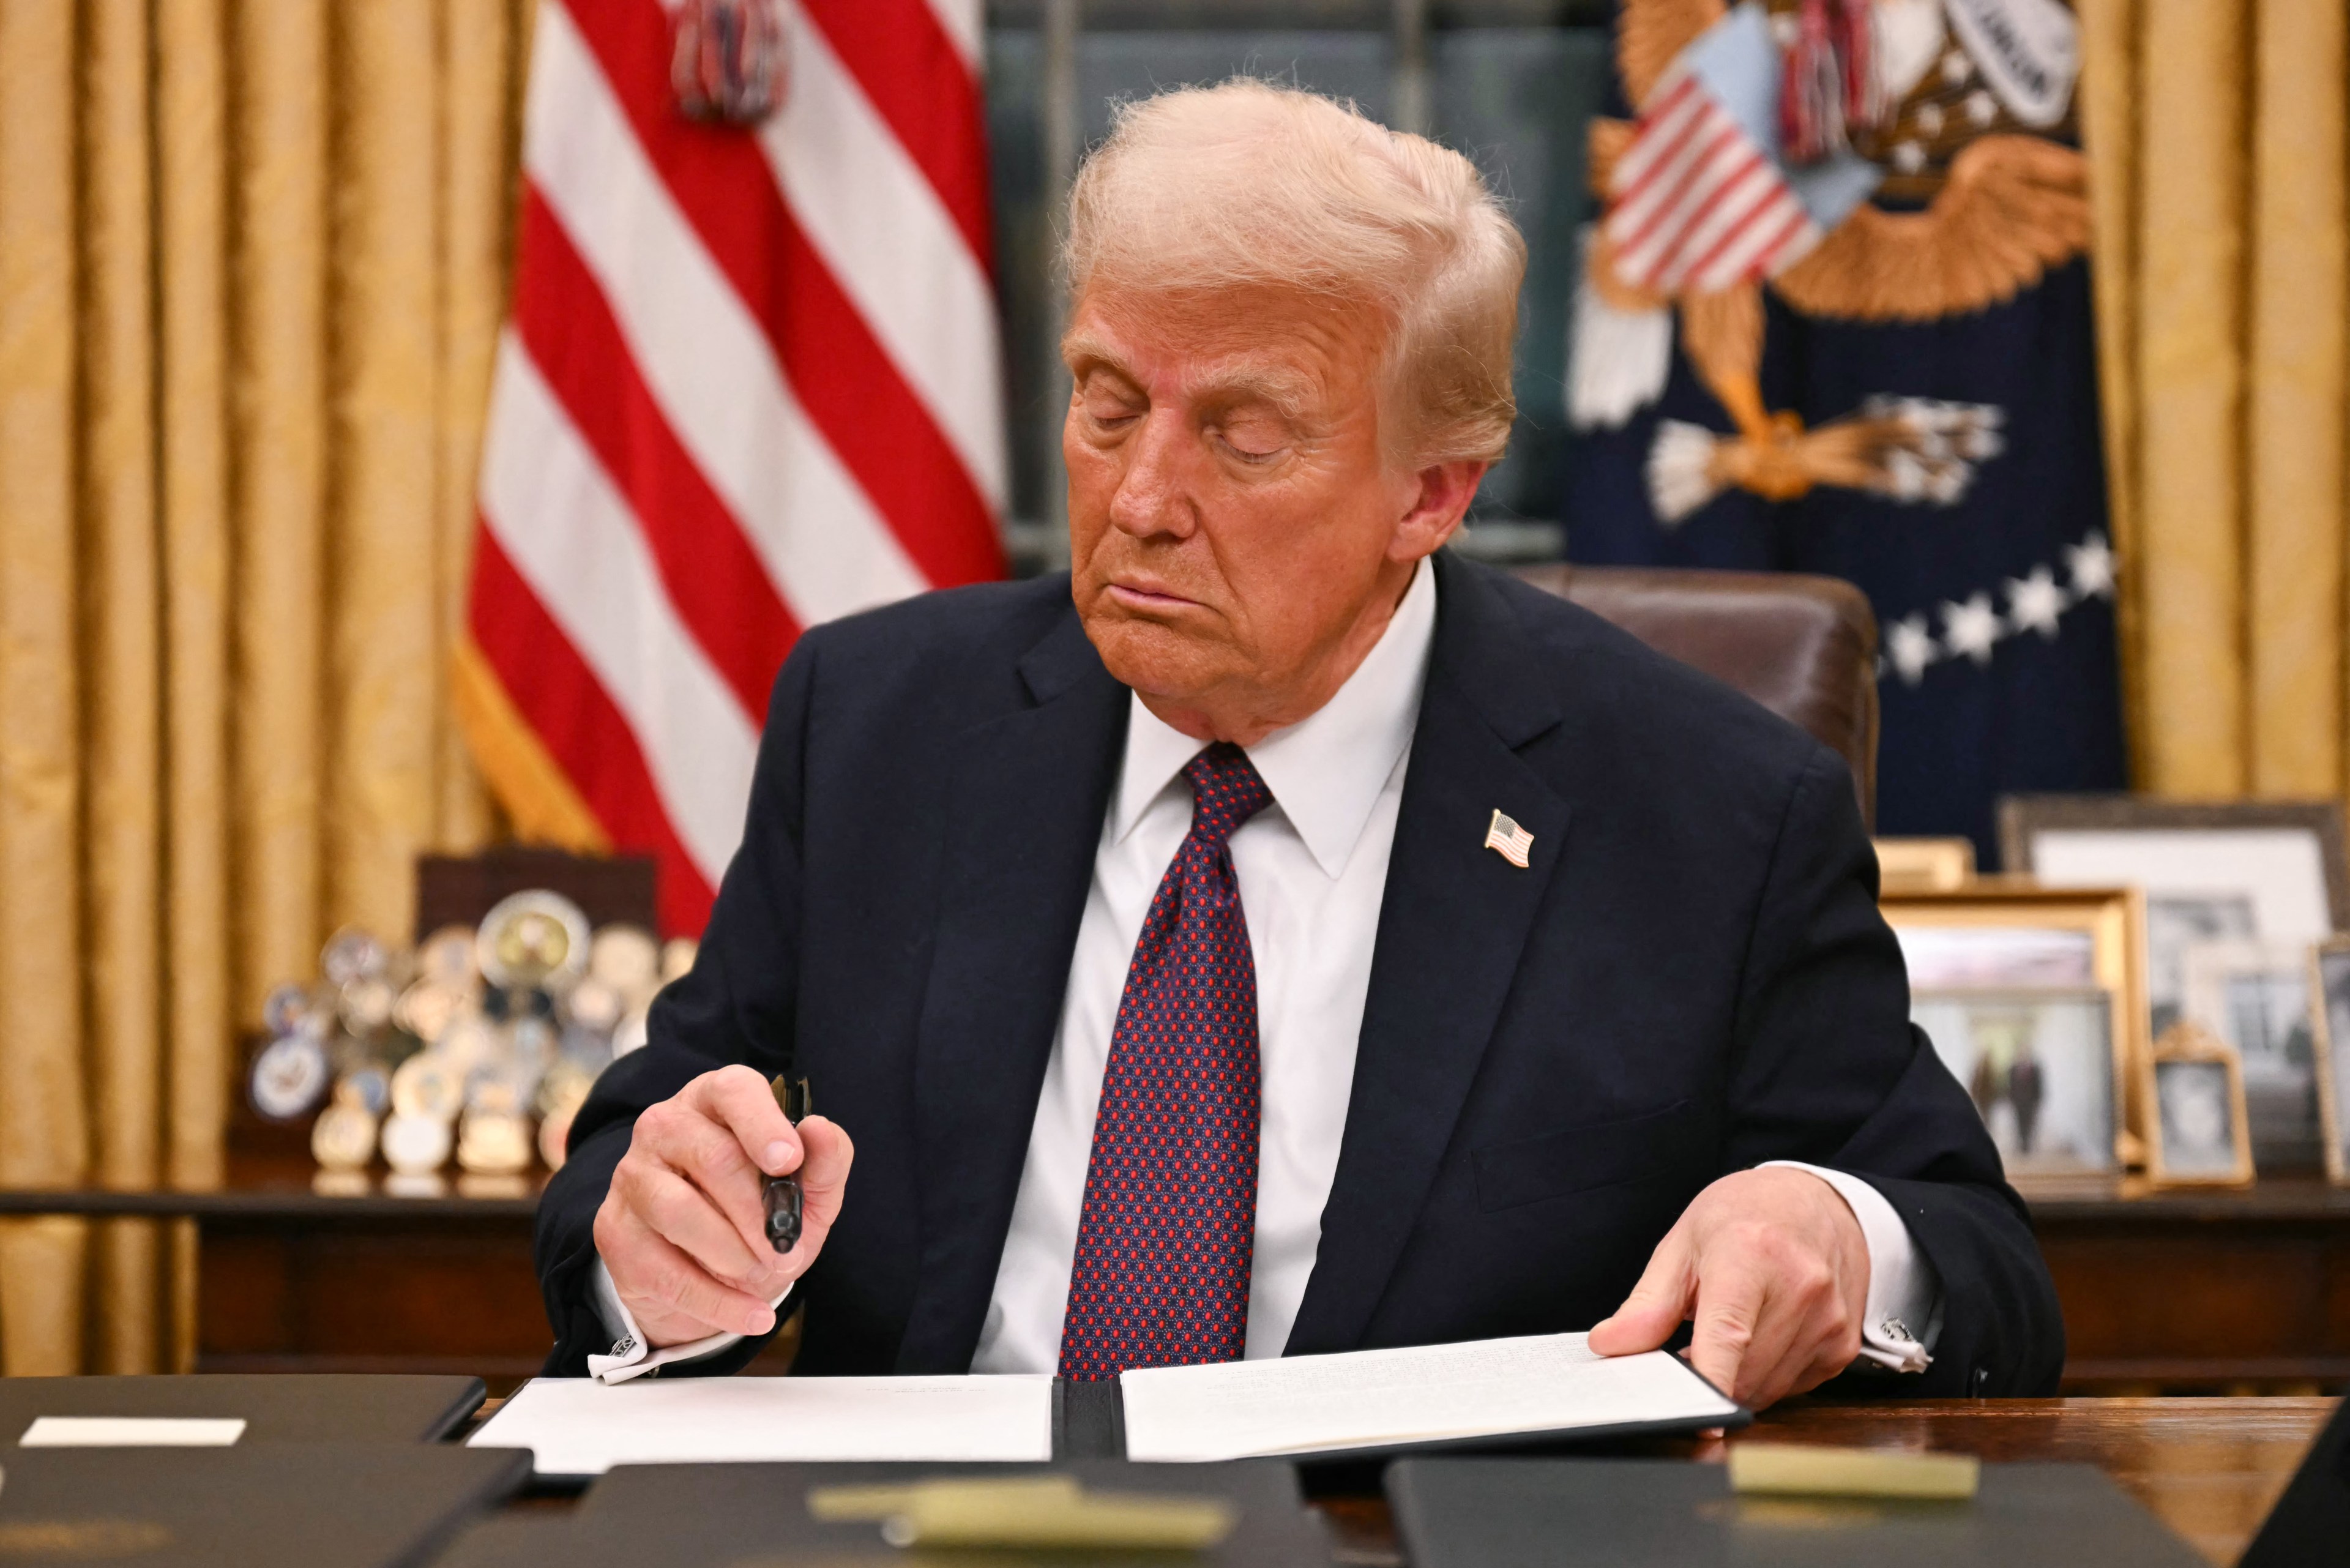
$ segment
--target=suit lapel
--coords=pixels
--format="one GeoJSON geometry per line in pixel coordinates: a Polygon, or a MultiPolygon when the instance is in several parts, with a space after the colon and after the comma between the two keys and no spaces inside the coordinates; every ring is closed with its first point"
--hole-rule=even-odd
{"type": "Polygon", "coordinates": [[[1019,666],[1033,705],[980,725],[964,735],[951,791],[933,955],[917,1043],[913,1090],[921,1237],[920,1275],[898,1366],[901,1372],[963,1372],[975,1348],[1011,1215],[1124,735],[1128,693],[1104,669],[1072,609],[1019,666]]]}
{"type": "Polygon", "coordinates": [[[1516,751],[1559,722],[1555,701],[1535,677],[1541,666],[1497,589],[1475,572],[1439,556],[1439,622],[1397,825],[1341,1151],[1314,1269],[1286,1348],[1291,1355],[1352,1349],[1359,1344],[1438,1168],[1509,992],[1523,946],[1564,851],[1570,809],[1516,751]],[[1482,846],[1496,808],[1534,835],[1524,870],[1482,846]]]}

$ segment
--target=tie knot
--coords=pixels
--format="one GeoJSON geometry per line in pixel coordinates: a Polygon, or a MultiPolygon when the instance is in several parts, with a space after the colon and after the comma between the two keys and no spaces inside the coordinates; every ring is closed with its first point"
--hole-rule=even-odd
{"type": "Polygon", "coordinates": [[[1191,833],[1221,845],[1243,824],[1272,802],[1272,794],[1240,747],[1222,742],[1210,744],[1182,770],[1193,789],[1195,804],[1191,833]]]}

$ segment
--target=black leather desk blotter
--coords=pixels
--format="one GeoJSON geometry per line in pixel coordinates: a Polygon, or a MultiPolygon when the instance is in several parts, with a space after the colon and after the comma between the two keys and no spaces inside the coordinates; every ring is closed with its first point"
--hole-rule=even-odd
{"type": "MultiPolygon", "coordinates": [[[[1137,1466],[1113,1460],[1078,1460],[1053,1465],[719,1464],[617,1467],[594,1483],[573,1514],[574,1551],[563,1559],[564,1568],[726,1568],[748,1561],[818,1562],[829,1568],[906,1568],[912,1556],[885,1542],[874,1522],[822,1523],[809,1516],[806,1495],[819,1486],[893,1486],[951,1475],[1000,1480],[1055,1471],[1073,1475],[1089,1490],[1217,1496],[1238,1506],[1239,1526],[1219,1548],[1183,1560],[1201,1568],[1323,1568],[1330,1552],[1320,1520],[1304,1506],[1293,1467],[1280,1460],[1208,1465],[1137,1466]]],[[[493,1536],[450,1562],[487,1568],[519,1559],[486,1553],[537,1546],[528,1540],[499,1541],[493,1536]]],[[[1097,1553],[1051,1552],[1055,1568],[1083,1568],[1097,1553]]],[[[1133,1563],[1133,1553],[1102,1553],[1100,1562],[1133,1563]]]]}
{"type": "Polygon", "coordinates": [[[0,1557],[10,1564],[130,1561],[193,1568],[406,1568],[428,1563],[465,1521],[515,1491],[529,1474],[527,1454],[411,1443],[369,1445],[320,1442],[204,1449],[11,1449],[0,1453],[0,1557]]]}
{"type": "Polygon", "coordinates": [[[1733,1496],[1725,1467],[1678,1460],[1405,1459],[1390,1467],[1385,1479],[1399,1542],[1414,1568],[1615,1568],[1670,1563],[1677,1568],[2199,1568],[2204,1561],[2093,1466],[2064,1464],[1985,1465],[1980,1496],[1968,1502],[1733,1496]]]}
{"type": "Polygon", "coordinates": [[[484,1400],[484,1384],[473,1376],[339,1374],[26,1377],[0,1379],[0,1449],[13,1449],[28,1426],[40,1417],[241,1417],[248,1421],[244,1442],[311,1441],[421,1442],[439,1440],[457,1428],[484,1400]]]}
{"type": "MultiPolygon", "coordinates": [[[[598,1533],[582,1528],[567,1513],[542,1514],[517,1511],[482,1519],[464,1530],[432,1563],[432,1568],[580,1568],[611,1560],[598,1554],[598,1533]]],[[[667,1555],[635,1564],[635,1568],[665,1568],[677,1560],[667,1555]]]]}

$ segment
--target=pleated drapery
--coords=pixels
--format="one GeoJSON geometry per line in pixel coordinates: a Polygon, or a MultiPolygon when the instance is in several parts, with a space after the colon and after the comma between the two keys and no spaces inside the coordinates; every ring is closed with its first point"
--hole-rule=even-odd
{"type": "MultiPolygon", "coordinates": [[[[0,0],[0,1186],[134,1188],[217,1180],[241,1035],[271,982],[311,972],[324,934],[348,921],[396,934],[408,926],[414,856],[483,844],[493,816],[449,716],[447,654],[464,594],[474,465],[506,275],[525,0],[0,0]]],[[[8,1374],[167,1370],[192,1354],[192,1231],[147,1221],[39,1219],[0,1223],[0,1365],[8,1374]]]]}
{"type": "Polygon", "coordinates": [[[2102,383],[2116,534],[2123,566],[2123,629],[2135,774],[2140,787],[2170,797],[2319,796],[2350,794],[2350,590],[2345,587],[2344,535],[2350,520],[2350,12],[2341,0],[2078,0],[2083,30],[2082,123],[2093,170],[2102,383]]]}

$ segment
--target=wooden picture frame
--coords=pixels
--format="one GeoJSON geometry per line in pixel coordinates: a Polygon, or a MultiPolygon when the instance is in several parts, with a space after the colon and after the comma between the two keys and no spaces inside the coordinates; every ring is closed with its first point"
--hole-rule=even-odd
{"type": "MultiPolygon", "coordinates": [[[[1999,801],[1998,822],[2003,870],[2047,878],[2035,853],[2035,840],[2048,833],[2206,833],[2302,831],[2316,837],[2324,879],[2325,907],[2334,930],[2350,931],[2350,835],[2345,832],[2343,803],[2332,800],[2190,803],[2158,801],[2130,794],[2009,794],[1999,801]]],[[[2262,934],[2283,939],[2292,933],[2270,932],[2262,934]]]]}
{"type": "Polygon", "coordinates": [[[2144,892],[2149,1031],[2158,1036],[2185,1016],[2183,952],[2190,946],[2229,939],[2309,944],[2350,929],[2350,862],[2342,803],[2337,801],[2176,803],[2124,795],[2017,795],[1999,803],[2000,836],[2006,868],[2051,886],[2136,886],[2144,892]]]}
{"type": "Polygon", "coordinates": [[[2245,1186],[2254,1181],[2255,1170],[2240,1060],[2233,1049],[2197,1023],[2183,1022],[2163,1034],[2143,1065],[2140,1097],[2150,1112],[2146,1138],[2149,1179],[2156,1188],[2245,1186]],[[2193,1106],[2199,1120],[2210,1116],[2207,1068],[2222,1075],[2229,1143],[2227,1162],[2188,1163],[2174,1140],[2189,1106],[2193,1106]],[[2202,1080],[2193,1096],[2178,1092],[2189,1071],[2202,1080]],[[2166,1075],[2172,1093],[2166,1095],[2166,1075]]]}
{"type": "Polygon", "coordinates": [[[2325,1171],[2329,1180],[2336,1186],[2350,1186],[2350,1151],[2345,1151],[2343,1141],[2350,1136],[2350,1106],[2340,1103],[2337,1096],[2350,1092],[2350,1064],[2337,1062],[2336,1052],[2350,1052],[2350,938],[2337,937],[2312,946],[2309,955],[2314,1057],[2325,1171]]]}
{"type": "Polygon", "coordinates": [[[1991,974],[1975,985],[1911,983],[1918,992],[1948,996],[1971,991],[1985,994],[2077,995],[2085,984],[2106,996],[2116,1163],[2125,1168],[2141,1164],[2152,1101],[2142,1098],[2142,1067],[2151,1057],[2145,985],[2143,902],[2136,889],[2125,888],[2056,889],[1993,879],[1959,889],[1887,892],[1879,906],[1897,933],[1907,929],[1953,931],[2084,932],[2089,942],[2089,973],[2049,985],[2018,983],[2017,977],[1991,974]]]}
{"type": "Polygon", "coordinates": [[[1962,837],[1879,837],[1873,840],[1880,869],[1881,888],[1885,893],[1953,890],[1964,888],[1976,879],[1976,856],[1972,840],[1962,837]]]}

